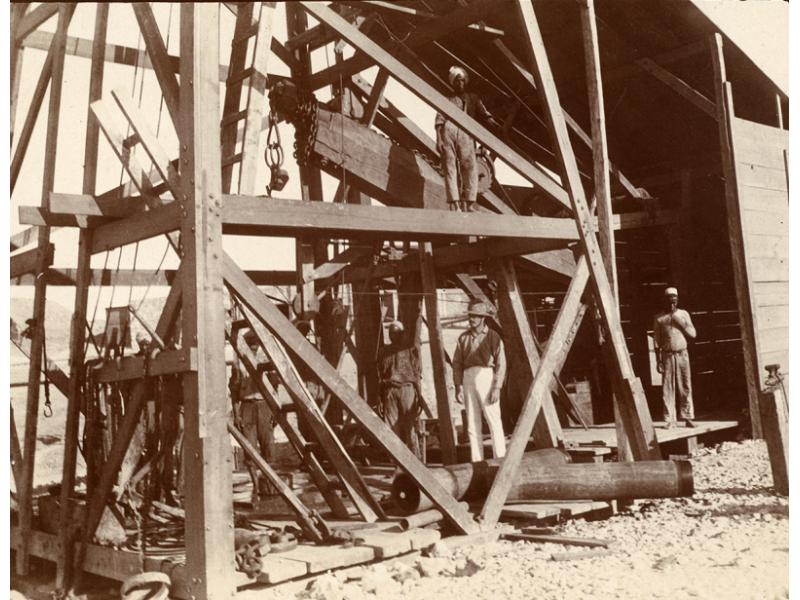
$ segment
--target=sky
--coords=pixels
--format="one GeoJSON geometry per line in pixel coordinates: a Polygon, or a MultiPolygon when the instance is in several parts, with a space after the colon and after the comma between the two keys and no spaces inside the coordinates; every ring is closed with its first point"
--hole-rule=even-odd
{"type": "MultiPolygon", "coordinates": [[[[764,0],[745,2],[730,0],[693,0],[698,7],[723,29],[734,42],[752,55],[755,61],[784,89],[788,89],[787,8],[783,0],[764,0]]],[[[81,193],[90,59],[66,56],[55,188],[57,192],[81,193]]],[[[159,139],[170,157],[178,157],[177,139],[166,109],[161,107],[159,90],[153,71],[107,63],[104,84],[104,97],[116,115],[118,127],[125,130],[125,120],[109,95],[112,88],[134,97],[149,119],[149,125],[159,132],[159,139]]],[[[18,223],[17,209],[21,205],[38,205],[41,201],[41,180],[48,95],[45,99],[10,205],[9,225],[12,233],[25,228],[18,223]]],[[[245,269],[294,269],[294,244],[292,240],[225,236],[224,247],[245,269]]],[[[136,267],[143,269],[156,269],[166,249],[166,240],[162,237],[142,242],[137,251],[133,245],[93,257],[93,267],[126,268],[136,267]]],[[[108,41],[118,45],[143,49],[131,7],[122,3],[111,3],[108,41]]],[[[414,119],[433,136],[434,111],[396,81],[390,79],[385,95],[414,119]]],[[[15,131],[21,128],[27,107],[46,53],[35,49],[25,49],[15,131]]],[[[115,187],[124,179],[120,164],[101,134],[97,192],[115,187]]],[[[172,54],[178,54],[179,34],[179,7],[173,4],[151,3],[154,13],[172,54]]],[[[55,267],[74,267],[77,254],[77,229],[61,229],[51,235],[56,246],[55,267]]],[[[281,130],[290,178],[288,185],[277,197],[295,199],[300,197],[299,179],[291,148],[294,137],[292,128],[284,123],[281,130]]],[[[91,38],[93,34],[95,4],[79,3],[69,29],[69,36],[91,38]]],[[[221,63],[227,64],[234,18],[224,7],[220,12],[221,25],[220,48],[221,63]]],[[[528,185],[521,177],[497,161],[497,176],[502,183],[528,185]]],[[[315,51],[312,56],[313,68],[320,69],[334,63],[332,51],[328,48],[315,51]]],[[[286,37],[284,6],[279,3],[274,19],[274,31],[279,40],[286,37]]],[[[72,288],[50,288],[49,297],[67,306],[72,305],[72,288]]],[[[323,174],[323,186],[326,199],[332,198],[338,182],[323,174]]],[[[272,55],[269,71],[288,76],[288,69],[272,55]]],[[[111,289],[91,291],[90,303],[101,293],[100,303],[108,302],[111,289]]],[[[165,269],[177,267],[177,259],[170,250],[164,264],[165,269]]],[[[24,296],[32,294],[32,287],[14,287],[11,293],[24,296]]],[[[266,183],[268,176],[264,162],[259,160],[260,180],[266,183]]],[[[56,19],[52,18],[41,29],[55,31],[56,19]]],[[[363,73],[366,79],[373,80],[378,69],[374,68],[363,73]]],[[[329,97],[327,90],[320,90],[317,97],[323,101],[329,97]]],[[[167,289],[152,289],[150,295],[164,295],[167,289]]],[[[136,301],[144,289],[133,289],[133,297],[136,301]]]]}

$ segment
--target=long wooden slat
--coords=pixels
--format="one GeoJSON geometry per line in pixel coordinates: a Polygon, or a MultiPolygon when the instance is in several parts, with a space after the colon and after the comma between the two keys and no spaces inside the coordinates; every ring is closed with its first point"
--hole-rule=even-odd
{"type": "Polygon", "coordinates": [[[42,249],[37,247],[10,257],[10,273],[9,277],[12,279],[27,274],[31,274],[44,273],[52,263],[54,248],[52,242],[42,249]]]}
{"type": "Polygon", "coordinates": [[[288,419],[287,413],[283,411],[277,390],[271,384],[263,372],[259,371],[257,357],[252,352],[242,336],[235,334],[230,324],[226,323],[226,334],[237,356],[241,360],[261,395],[267,403],[274,418],[284,432],[288,440],[308,470],[311,478],[337,518],[345,519],[349,518],[349,514],[341,499],[332,487],[330,480],[299,430],[298,425],[288,419]]]}
{"type": "Polygon", "coordinates": [[[225,280],[241,299],[272,332],[289,349],[310,369],[318,376],[321,382],[352,416],[374,443],[388,452],[401,468],[405,470],[430,497],[459,531],[469,533],[477,530],[477,526],[468,514],[451,495],[446,492],[426,468],[391,430],[342,378],[332,365],[327,362],[295,327],[280,312],[246,276],[230,258],[225,256],[225,280]]]}
{"type": "Polygon", "coordinates": [[[542,106],[546,106],[551,133],[562,168],[561,177],[567,187],[581,238],[581,244],[590,270],[592,287],[604,331],[615,359],[607,365],[613,376],[622,386],[623,396],[620,400],[622,414],[634,458],[638,460],[657,459],[661,457],[645,396],[635,377],[619,319],[619,314],[591,223],[591,216],[561,109],[555,84],[536,18],[531,4],[518,0],[518,6],[527,34],[525,38],[529,51],[542,106]]]}
{"type": "Polygon", "coordinates": [[[305,421],[313,431],[318,442],[322,445],[324,453],[335,468],[356,509],[367,522],[372,522],[384,516],[383,510],[371,494],[348,453],[326,421],[315,401],[289,359],[272,336],[256,317],[245,308],[245,317],[259,341],[267,356],[275,366],[281,380],[305,421]]]}
{"type": "Polygon", "coordinates": [[[234,547],[231,451],[228,431],[223,292],[223,278],[221,158],[219,133],[220,97],[217,69],[219,62],[219,7],[215,4],[180,4],[181,77],[179,124],[181,179],[181,197],[184,211],[181,221],[183,293],[181,330],[184,347],[195,348],[200,359],[197,372],[182,377],[185,424],[183,442],[186,509],[186,568],[193,594],[200,600],[231,597],[234,592],[234,547]]]}
{"type": "Polygon", "coordinates": [[[703,112],[716,120],[717,116],[715,105],[707,98],[684,81],[663,67],[649,59],[644,58],[636,61],[641,68],[660,81],[703,112]]]}
{"type": "Polygon", "coordinates": [[[11,184],[10,188],[12,195],[14,190],[41,107],[44,97],[51,80],[55,58],[61,43],[54,37],[52,41],[31,98],[25,120],[19,135],[15,151],[11,160],[10,177],[11,184]]]}
{"type": "MultiPolygon", "coordinates": [[[[376,63],[388,71],[390,75],[405,85],[423,100],[465,131],[483,145],[489,149],[527,180],[540,187],[543,192],[566,208],[570,208],[569,199],[564,189],[553,179],[536,165],[532,164],[512,149],[484,127],[468,116],[451,102],[389,53],[327,7],[324,2],[316,2],[302,1],[302,5],[310,14],[336,31],[357,49],[368,56],[376,63]]],[[[449,23],[456,22],[448,17],[443,17],[449,23]]],[[[477,2],[466,10],[473,8],[477,2]]]]}
{"type": "Polygon", "coordinates": [[[19,21],[15,28],[14,34],[17,43],[24,41],[27,36],[39,27],[45,22],[58,13],[60,7],[55,3],[43,3],[27,12],[19,21]]]}
{"type": "MultiPolygon", "coordinates": [[[[609,282],[614,299],[618,302],[619,298],[615,243],[612,222],[612,212],[610,182],[610,166],[605,121],[604,96],[602,82],[600,56],[594,0],[584,0],[580,7],[587,85],[590,109],[592,144],[594,193],[598,224],[598,243],[609,282]]],[[[615,394],[612,399],[617,437],[618,460],[631,460],[630,444],[627,439],[619,407],[619,396],[615,394]]]]}
{"type": "Polygon", "coordinates": [[[228,431],[258,468],[267,478],[295,514],[305,534],[316,543],[322,543],[326,536],[318,529],[318,521],[304,504],[300,500],[290,487],[286,484],[280,476],[259,453],[243,433],[232,424],[228,423],[228,431]]]}
{"type": "Polygon", "coordinates": [[[167,234],[179,230],[182,209],[179,203],[171,202],[158,208],[139,213],[126,219],[118,220],[100,226],[95,229],[90,249],[93,254],[147,239],[162,234],[167,234]]]}
{"type": "Polygon", "coordinates": [[[438,311],[438,301],[436,277],[432,254],[432,247],[430,243],[421,244],[419,256],[422,287],[427,325],[437,406],[437,412],[439,427],[439,437],[443,464],[456,464],[457,460],[455,428],[453,423],[452,410],[456,400],[454,385],[447,377],[446,351],[444,346],[443,333],[438,311]]]}
{"type": "Polygon", "coordinates": [[[174,71],[170,68],[170,58],[151,7],[148,2],[135,2],[131,5],[138,23],[150,59],[164,99],[165,104],[173,124],[177,129],[178,119],[179,88],[175,83],[174,71]]]}
{"type": "Polygon", "coordinates": [[[22,18],[25,14],[29,6],[26,4],[18,3],[11,6],[11,25],[10,29],[12,38],[11,42],[10,71],[11,80],[10,87],[10,120],[10,138],[12,147],[13,147],[16,116],[21,78],[23,55],[21,44],[17,41],[16,31],[22,18]]]}
{"type": "MultiPolygon", "coordinates": [[[[24,537],[16,558],[17,573],[25,576],[29,569],[29,541],[27,537],[32,529],[33,507],[33,486],[39,410],[40,382],[45,339],[46,283],[45,278],[37,278],[34,288],[33,315],[35,322],[31,343],[26,406],[26,415],[23,445],[22,485],[18,491],[20,527],[24,537]]],[[[52,48],[52,82],[50,92],[45,143],[44,167],[42,177],[41,206],[48,209],[49,195],[55,180],[55,167],[58,145],[58,131],[60,116],[64,62],[64,45],[67,29],[74,11],[74,5],[59,5],[58,25],[52,48]]],[[[44,252],[50,244],[50,229],[42,226],[38,232],[38,247],[44,252]]]]}
{"type": "MultiPolygon", "coordinates": [[[[531,329],[521,291],[512,259],[496,260],[493,265],[498,284],[498,309],[510,365],[517,366],[521,371],[510,371],[519,374],[512,385],[516,388],[527,391],[532,383],[540,362],[540,358],[533,333],[531,329]]],[[[546,394],[543,400],[542,409],[534,424],[533,435],[537,448],[544,447],[556,448],[563,444],[564,436],[551,394],[546,394]]],[[[556,390],[557,372],[552,379],[551,389],[556,390]]]]}

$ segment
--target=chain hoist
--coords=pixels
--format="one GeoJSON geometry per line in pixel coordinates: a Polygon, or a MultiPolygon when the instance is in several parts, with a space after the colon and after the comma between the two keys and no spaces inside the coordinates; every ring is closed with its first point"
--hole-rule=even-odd
{"type": "Polygon", "coordinates": [[[318,103],[313,93],[306,91],[302,92],[298,91],[297,106],[292,120],[295,128],[294,156],[299,166],[307,166],[316,138],[318,123],[317,124],[318,103]]]}
{"type": "Polygon", "coordinates": [[[269,114],[269,127],[267,140],[267,144],[264,155],[264,159],[270,170],[270,181],[266,188],[268,196],[274,191],[282,191],[288,181],[289,177],[288,171],[282,168],[284,156],[278,125],[278,118],[276,112],[272,111],[269,114]]]}

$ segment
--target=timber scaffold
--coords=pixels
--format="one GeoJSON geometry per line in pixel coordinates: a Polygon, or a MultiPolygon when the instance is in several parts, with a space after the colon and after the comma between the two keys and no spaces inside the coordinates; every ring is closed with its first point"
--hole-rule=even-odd
{"type": "MultiPolygon", "coordinates": [[[[20,444],[12,418],[12,461],[18,501],[12,536],[18,573],[27,573],[31,555],[57,562],[57,586],[68,590],[87,571],[122,580],[141,571],[170,571],[172,596],[202,599],[228,597],[252,581],[236,571],[232,435],[250,456],[257,454],[230,423],[225,352],[228,345],[253,378],[329,513],[312,509],[267,461],[255,461],[284,501],[305,540],[328,545],[335,536],[330,523],[348,519],[371,523],[387,521],[386,506],[377,500],[344,432],[346,423],[423,491],[451,531],[465,535],[492,528],[499,519],[527,448],[565,448],[559,412],[569,400],[559,377],[583,321],[594,321],[598,356],[609,376],[620,458],[657,461],[661,455],[643,386],[634,370],[621,322],[614,245],[615,231],[675,224],[674,212],[661,206],[608,159],[594,0],[576,1],[584,52],[589,119],[575,119],[562,106],[534,4],[527,0],[470,0],[420,2],[183,3],[174,7],[180,16],[180,55],[171,55],[149,2],[130,5],[145,49],[119,47],[108,41],[109,3],[97,3],[93,39],[72,38],[67,34],[76,4],[12,5],[12,122],[24,47],[48,50],[23,129],[13,132],[12,193],[48,86],[49,92],[41,202],[20,208],[20,222],[32,228],[12,238],[12,252],[37,239],[35,248],[12,256],[11,277],[36,276],[30,342],[19,339],[30,359],[25,426],[20,444]],[[506,456],[479,505],[461,503],[376,414],[377,381],[373,363],[383,319],[379,290],[401,290],[399,317],[418,339],[424,321],[432,354],[439,464],[459,463],[453,392],[436,297],[444,287],[458,287],[495,307],[511,357],[519,400],[506,456]],[[166,567],[157,556],[123,552],[95,543],[95,532],[109,509],[116,509],[147,408],[154,376],[178,380],[178,396],[158,399],[183,404],[182,506],[171,510],[185,521],[183,559],[166,567]],[[84,482],[76,476],[87,381],[87,348],[97,332],[87,331],[89,288],[112,280],[125,285],[169,285],[171,289],[150,335],[161,351],[151,357],[125,357],[92,370],[94,382],[127,383],[125,403],[100,465],[84,458],[91,471],[84,482]],[[383,96],[390,79],[457,125],[531,186],[503,186],[488,172],[474,213],[448,212],[436,143],[413,118],[383,96]],[[81,522],[49,536],[37,528],[33,480],[42,372],[68,398],[62,480],[56,492],[59,523],[81,522]],[[91,59],[82,194],[54,190],[56,153],[69,151],[58,137],[59,119],[68,118],[60,94],[67,54],[91,59]],[[104,89],[104,70],[109,61],[153,70],[180,154],[171,157],[149,119],[125,91],[104,89]],[[265,196],[257,173],[273,118],[296,127],[301,198],[265,196]],[[296,271],[244,271],[222,247],[225,234],[294,238],[296,271]],[[49,285],[75,285],[68,374],[43,360],[45,294],[49,285]],[[92,256],[164,235],[180,267],[155,273],[93,270],[92,256]],[[447,67],[458,63],[491,92],[490,110],[503,118],[502,130],[489,130],[448,101],[447,67]],[[523,300],[523,274],[564,285],[563,299],[545,343],[540,343],[523,300]],[[79,228],[77,267],[53,269],[53,228],[79,228]],[[106,143],[125,169],[126,181],[112,190],[96,190],[99,148],[106,143]],[[333,301],[345,297],[345,287],[356,291],[344,334],[334,326],[333,301]],[[235,22],[228,66],[221,67],[220,27],[235,22]],[[297,291],[289,303],[278,303],[260,288],[290,285],[297,291]],[[359,371],[356,386],[340,373],[343,352],[350,352],[359,371]],[[252,335],[276,372],[268,378],[244,336],[252,335]],[[336,62],[314,71],[311,54],[332,45],[336,62]],[[322,172],[340,181],[335,197],[323,198],[322,172]],[[286,13],[286,40],[274,35],[278,10],[286,13]],[[289,77],[269,73],[276,59],[289,68],[289,77]],[[55,34],[36,30],[49,18],[58,19],[55,34]],[[323,103],[314,94],[330,86],[333,98],[323,103]],[[371,84],[363,72],[378,67],[371,84]],[[487,273],[498,285],[488,293],[487,273]]],[[[635,67],[664,79],[708,118],[716,119],[714,104],[651,61],[635,67]]],[[[684,59],[706,49],[703,41],[683,50],[684,59]]]]}

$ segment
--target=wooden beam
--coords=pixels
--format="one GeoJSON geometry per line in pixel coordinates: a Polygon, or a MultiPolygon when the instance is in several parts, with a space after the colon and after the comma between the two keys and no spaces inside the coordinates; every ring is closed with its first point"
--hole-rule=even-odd
{"type": "MultiPolygon", "coordinates": [[[[34,287],[33,316],[35,323],[32,332],[27,392],[25,429],[23,443],[22,485],[18,490],[19,506],[19,525],[24,537],[16,556],[17,574],[27,575],[29,570],[29,541],[26,537],[32,529],[33,509],[33,488],[39,409],[40,381],[42,366],[42,352],[45,340],[46,282],[44,278],[38,278],[34,287]]],[[[54,186],[64,64],[64,45],[67,29],[74,11],[75,5],[60,4],[58,8],[58,24],[52,47],[52,81],[49,98],[48,117],[45,138],[45,152],[42,179],[41,204],[44,209],[48,209],[49,193],[54,186]]],[[[38,232],[38,246],[44,253],[50,244],[50,229],[42,226],[38,232]]]]}
{"type": "Polygon", "coordinates": [[[46,247],[42,248],[37,247],[10,257],[10,278],[12,279],[27,274],[33,274],[44,273],[52,263],[54,248],[53,244],[49,243],[46,247]]]}
{"type": "MultiPolygon", "coordinates": [[[[388,71],[390,75],[406,86],[423,100],[497,155],[502,160],[527,180],[541,188],[543,192],[566,208],[570,207],[569,200],[564,188],[539,167],[531,163],[512,149],[488,130],[468,116],[445,97],[400,62],[389,53],[320,2],[303,1],[299,3],[312,15],[335,30],[358,50],[369,57],[370,63],[373,61],[388,71]]],[[[458,9],[459,15],[463,15],[462,11],[477,10],[480,4],[474,3],[465,9],[458,9]]],[[[447,28],[459,21],[454,17],[444,17],[447,28]]],[[[440,29],[434,35],[439,35],[440,29]]]]}
{"type": "Polygon", "coordinates": [[[636,61],[637,65],[688,101],[703,112],[716,120],[717,116],[714,103],[671,72],[649,59],[644,58],[636,61]]]}
{"type": "Polygon", "coordinates": [[[186,505],[186,569],[193,593],[199,600],[233,596],[234,548],[231,449],[227,431],[228,415],[224,348],[225,342],[222,265],[223,261],[221,205],[220,101],[217,68],[219,61],[219,6],[198,3],[180,5],[181,82],[179,127],[182,201],[173,203],[183,211],[181,222],[183,293],[181,328],[184,347],[195,349],[200,360],[197,373],[190,373],[182,377],[185,422],[183,443],[186,505]]]}
{"type": "Polygon", "coordinates": [[[455,428],[453,423],[452,410],[456,400],[454,384],[447,368],[446,353],[441,324],[438,312],[438,300],[436,276],[433,260],[431,243],[421,243],[419,256],[422,286],[432,363],[432,368],[436,395],[440,445],[443,464],[454,464],[458,461],[457,457],[455,428]]]}
{"type": "Polygon", "coordinates": [[[364,116],[361,122],[369,128],[373,123],[384,94],[385,88],[389,78],[389,72],[381,68],[378,72],[364,112],[364,116]]]}
{"type": "MultiPolygon", "coordinates": [[[[541,359],[528,318],[512,259],[506,258],[492,263],[497,282],[498,313],[503,330],[503,338],[507,349],[506,353],[515,378],[513,382],[507,382],[516,390],[522,390],[523,397],[531,386],[541,359]]],[[[545,394],[542,403],[542,408],[534,423],[533,438],[537,448],[547,447],[556,448],[563,445],[564,436],[551,394],[545,394]]],[[[552,378],[550,390],[557,391],[557,371],[552,378]]]]}
{"type": "Polygon", "coordinates": [[[410,475],[458,530],[464,533],[476,532],[478,528],[466,510],[448,493],[441,486],[427,469],[391,430],[342,378],[333,366],[328,363],[296,328],[246,277],[233,261],[225,256],[225,278],[227,283],[253,312],[292,353],[319,377],[320,381],[352,416],[374,443],[388,452],[398,465],[410,475]]]}
{"type": "Polygon", "coordinates": [[[148,359],[138,356],[130,356],[124,357],[118,361],[108,361],[93,372],[94,381],[101,383],[106,383],[137,380],[145,377],[183,373],[197,370],[198,361],[195,353],[181,349],[176,350],[165,350],[148,359]]]}
{"type": "Polygon", "coordinates": [[[279,377],[305,422],[312,430],[317,441],[322,447],[323,453],[333,466],[339,478],[357,510],[365,521],[372,522],[385,517],[384,511],[373,497],[360,475],[354,462],[330,426],[325,420],[321,410],[284,350],[275,340],[273,336],[246,306],[243,311],[252,331],[257,337],[267,356],[275,367],[279,377]]]}
{"type": "Polygon", "coordinates": [[[373,253],[372,248],[363,246],[350,246],[342,252],[329,261],[316,267],[311,273],[307,275],[309,280],[317,280],[330,278],[337,274],[351,263],[373,253]]]}
{"type": "MultiPolygon", "coordinates": [[[[446,15],[419,25],[413,31],[403,42],[395,44],[388,50],[393,53],[400,54],[405,50],[412,50],[481,19],[488,9],[491,3],[484,0],[480,0],[467,7],[454,10],[446,15]]],[[[377,62],[375,55],[371,54],[356,46],[362,52],[339,64],[331,66],[308,77],[307,85],[312,91],[339,80],[340,76],[345,78],[371,67],[377,62]]],[[[349,26],[355,27],[339,15],[328,9],[333,14],[343,23],[349,26]]],[[[341,31],[325,20],[320,21],[341,35],[341,31]]],[[[347,36],[343,36],[349,43],[353,43],[347,36]]],[[[326,7],[320,1],[319,7],[326,7]]],[[[311,7],[306,6],[307,11],[311,7]]]]}
{"type": "MultiPolygon", "coordinates": [[[[581,238],[583,252],[570,288],[574,296],[583,290],[579,277],[586,268],[586,276],[591,275],[592,285],[606,333],[610,340],[615,353],[614,376],[627,384],[629,393],[623,400],[633,405],[639,419],[627,418],[626,423],[636,459],[654,458],[659,453],[644,394],[637,394],[630,382],[633,374],[614,300],[593,230],[589,211],[548,60],[532,5],[524,0],[518,0],[517,7],[526,34],[524,38],[542,105],[546,110],[551,134],[561,167],[562,180],[566,186],[581,238]]],[[[561,318],[566,311],[563,305],[556,322],[562,329],[554,329],[506,454],[481,513],[485,523],[494,524],[498,519],[526,445],[527,440],[542,402],[542,394],[549,392],[550,364],[555,353],[550,346],[563,343],[555,334],[557,330],[566,338],[567,320],[571,326],[573,318],[561,318]]],[[[580,300],[573,298],[573,306],[580,300]]]]}
{"type": "Polygon", "coordinates": [[[11,80],[10,87],[10,115],[9,113],[11,146],[13,146],[16,121],[16,117],[19,95],[19,90],[22,76],[23,50],[21,45],[17,40],[16,32],[22,18],[25,14],[29,6],[26,4],[16,3],[11,5],[11,28],[10,69],[11,80]]]}
{"type": "Polygon", "coordinates": [[[246,234],[251,233],[296,236],[302,231],[307,235],[329,233],[338,237],[358,236],[400,239],[441,239],[474,235],[503,238],[530,238],[569,241],[578,239],[577,231],[573,219],[500,215],[485,213],[466,213],[407,208],[400,208],[319,202],[308,202],[258,197],[225,195],[223,211],[226,233],[246,234]]]}
{"type": "Polygon", "coordinates": [[[19,21],[15,28],[15,37],[17,43],[23,42],[26,37],[48,20],[59,12],[59,7],[57,3],[43,3],[27,12],[19,21]]]}
{"type": "Polygon", "coordinates": [[[528,3],[518,0],[518,7],[527,33],[526,40],[540,96],[541,105],[546,108],[551,132],[562,169],[562,180],[566,184],[591,276],[592,287],[605,335],[613,351],[614,359],[608,367],[623,389],[624,397],[619,400],[634,458],[641,460],[661,458],[646,399],[633,371],[620,322],[618,308],[612,292],[593,229],[590,225],[591,217],[558,98],[557,92],[539,28],[532,6],[528,3]]]}
{"type": "Polygon", "coordinates": [[[94,231],[90,250],[93,254],[147,239],[162,234],[167,234],[179,229],[182,212],[182,208],[179,202],[171,202],[158,208],[138,213],[125,219],[116,220],[106,224],[98,226],[94,231]]]}
{"type": "Polygon", "coordinates": [[[33,243],[38,235],[38,227],[32,226],[34,227],[29,227],[24,230],[12,235],[10,241],[10,250],[13,252],[18,249],[33,243]]]}
{"type": "Polygon", "coordinates": [[[133,10],[159,85],[161,89],[163,99],[173,124],[177,128],[179,120],[178,110],[179,96],[179,87],[172,68],[166,46],[160,33],[156,20],[149,3],[145,2],[135,2],[131,4],[133,10]]]}
{"type": "Polygon", "coordinates": [[[581,299],[589,279],[589,270],[586,261],[582,256],[578,261],[575,275],[570,284],[546,345],[507,448],[506,455],[500,467],[484,504],[481,514],[484,523],[495,523],[504,504],[517,470],[508,467],[517,462],[526,449],[533,426],[545,399],[550,396],[551,387],[556,368],[563,363],[575,338],[581,321],[579,317],[583,306],[581,299]]]}
{"type": "MultiPolygon", "coordinates": [[[[619,304],[619,296],[615,244],[612,222],[612,209],[610,183],[610,166],[605,121],[604,97],[601,72],[600,56],[594,0],[583,0],[580,7],[588,96],[589,101],[592,139],[594,198],[597,213],[598,229],[598,243],[614,300],[619,304]]],[[[631,453],[620,411],[618,394],[614,394],[612,400],[617,438],[618,458],[621,462],[633,459],[631,453]]]]}
{"type": "Polygon", "coordinates": [[[10,188],[12,195],[14,190],[41,107],[45,94],[50,83],[55,57],[61,47],[61,42],[54,37],[49,49],[31,98],[25,120],[19,135],[15,150],[11,161],[10,176],[10,188]]]}
{"type": "Polygon", "coordinates": [[[738,194],[738,186],[733,143],[731,137],[731,123],[735,116],[730,81],[728,83],[723,50],[722,34],[716,33],[709,40],[709,46],[712,59],[720,151],[722,156],[722,166],[725,190],[727,220],[731,249],[731,255],[740,325],[745,375],[747,385],[749,410],[753,438],[761,438],[763,433],[759,403],[761,386],[759,378],[753,310],[750,300],[748,266],[744,246],[744,236],[738,194]]]}

